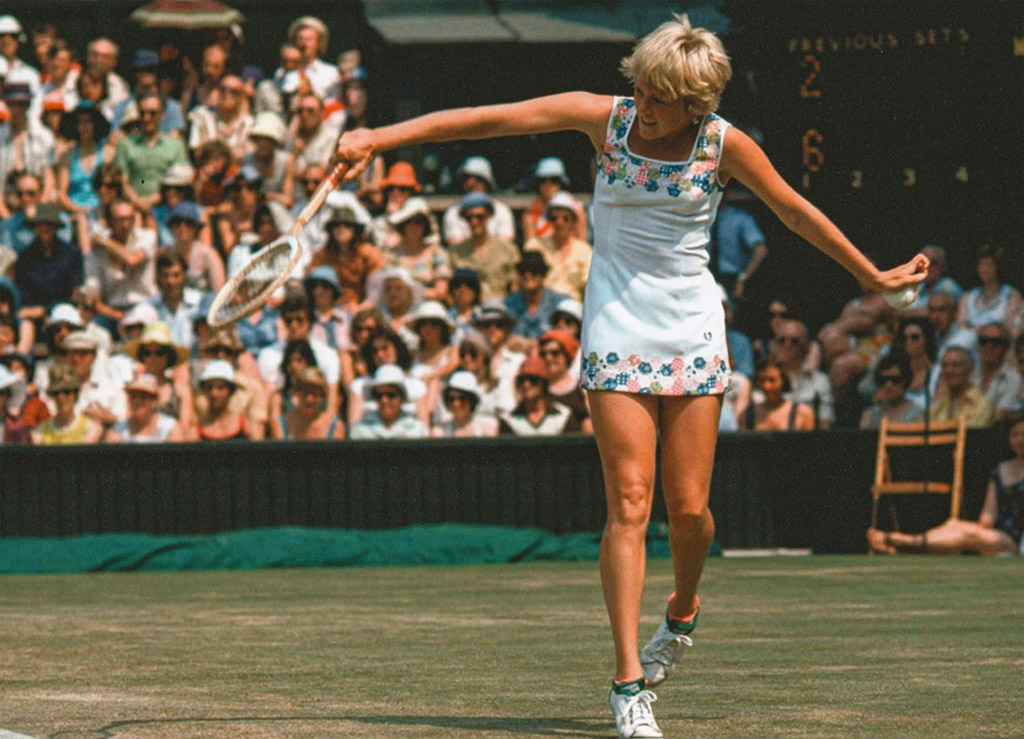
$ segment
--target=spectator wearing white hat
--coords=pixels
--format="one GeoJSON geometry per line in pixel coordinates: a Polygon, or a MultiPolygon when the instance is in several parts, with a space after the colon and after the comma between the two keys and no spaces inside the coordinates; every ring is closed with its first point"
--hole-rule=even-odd
{"type": "Polygon", "coordinates": [[[580,339],[582,324],[583,308],[581,303],[571,298],[565,298],[556,305],[550,316],[551,328],[566,331],[576,338],[580,339]]]}
{"type": "Polygon", "coordinates": [[[162,443],[179,442],[184,440],[184,433],[180,424],[174,417],[160,411],[158,406],[159,390],[158,381],[153,375],[143,374],[126,385],[125,390],[128,410],[126,419],[115,423],[107,431],[104,438],[106,442],[141,443],[162,443]]]}
{"type": "Polygon", "coordinates": [[[399,267],[392,267],[374,272],[367,281],[367,299],[382,312],[388,322],[389,327],[402,336],[403,340],[411,347],[415,346],[417,341],[416,337],[407,326],[407,322],[423,298],[423,286],[411,276],[406,269],[399,267]]]}
{"type": "Polygon", "coordinates": [[[197,404],[196,421],[192,433],[194,439],[203,442],[211,441],[250,440],[254,438],[247,417],[230,402],[238,387],[235,368],[227,360],[210,360],[203,368],[199,377],[200,394],[205,398],[204,406],[197,404]]]}
{"type": "Polygon", "coordinates": [[[550,234],[528,239],[524,245],[524,252],[537,251],[543,253],[550,269],[545,279],[545,285],[570,297],[582,301],[593,252],[592,246],[578,236],[579,215],[581,208],[578,200],[568,193],[560,192],[553,195],[547,203],[546,218],[552,229],[550,234]]]}
{"type": "Polygon", "coordinates": [[[473,269],[481,280],[482,300],[502,299],[506,297],[516,282],[515,266],[519,258],[519,251],[510,241],[493,234],[489,226],[496,211],[496,202],[486,192],[471,192],[463,197],[459,206],[460,218],[469,224],[469,236],[464,240],[450,244],[449,256],[452,269],[473,269]]]}
{"type": "MultiPolygon", "coordinates": [[[[471,156],[464,160],[456,174],[456,190],[465,196],[476,192],[491,196],[491,214],[487,222],[487,232],[496,239],[502,240],[511,244],[515,242],[516,232],[514,216],[509,206],[492,195],[497,186],[490,161],[482,156],[471,156]]],[[[452,245],[468,240],[472,234],[471,224],[465,215],[464,202],[450,206],[443,214],[442,227],[445,243],[452,245]]]]}
{"type": "Polygon", "coordinates": [[[0,20],[0,75],[4,80],[5,85],[20,83],[26,84],[29,88],[33,100],[32,107],[33,118],[38,114],[40,109],[42,93],[41,88],[41,79],[39,71],[22,61],[17,55],[21,44],[27,40],[22,25],[13,15],[1,15],[0,20]]]}
{"type": "Polygon", "coordinates": [[[432,300],[447,301],[448,285],[451,274],[448,255],[436,240],[430,238],[435,229],[432,213],[426,199],[415,197],[407,200],[400,209],[388,216],[388,221],[399,235],[399,240],[393,251],[384,252],[390,266],[405,268],[423,287],[423,298],[432,300]]]}
{"type": "Polygon", "coordinates": [[[451,342],[455,329],[455,325],[444,306],[436,301],[424,301],[418,307],[409,320],[409,326],[418,338],[417,347],[413,354],[414,363],[409,373],[427,384],[428,396],[425,406],[428,412],[435,406],[441,387],[441,381],[452,373],[458,366],[458,356],[456,348],[451,342]]]}
{"type": "Polygon", "coordinates": [[[387,364],[378,368],[371,380],[365,383],[367,399],[376,402],[376,409],[368,412],[351,427],[349,438],[356,440],[383,439],[402,439],[425,438],[430,435],[429,429],[420,419],[406,411],[403,407],[410,398],[408,386],[409,381],[402,369],[396,365],[387,364]]]}
{"type": "Polygon", "coordinates": [[[336,66],[323,61],[321,57],[326,53],[329,40],[329,33],[326,24],[318,18],[311,16],[302,16],[291,23],[288,29],[288,41],[298,49],[301,56],[301,68],[316,94],[322,99],[329,97],[337,97],[341,77],[336,66]]]}
{"type": "MultiPolygon", "coordinates": [[[[566,191],[570,183],[563,161],[557,157],[546,157],[538,161],[533,174],[533,185],[537,195],[524,212],[522,218],[523,241],[539,236],[549,236],[552,232],[552,225],[548,219],[548,202],[558,193],[566,191]]],[[[574,232],[577,238],[587,240],[586,217],[581,205],[577,202],[576,222],[574,232]]]]}
{"type": "Polygon", "coordinates": [[[0,365],[0,445],[19,444],[31,443],[31,436],[29,428],[19,416],[26,397],[26,384],[24,378],[13,372],[4,365],[0,365]]]}
{"type": "Polygon", "coordinates": [[[277,113],[267,111],[256,114],[248,133],[252,148],[242,159],[242,166],[250,166],[258,172],[261,178],[261,192],[266,200],[277,202],[287,209],[292,207],[294,196],[294,176],[291,164],[291,157],[283,148],[286,128],[282,119],[277,113]]]}
{"type": "Polygon", "coordinates": [[[498,432],[498,422],[495,417],[475,414],[481,399],[480,388],[473,373],[465,370],[458,370],[451,375],[443,391],[442,400],[445,408],[450,415],[449,420],[442,421],[431,429],[431,436],[439,438],[467,438],[496,436],[498,432]]]}
{"type": "MultiPolygon", "coordinates": [[[[100,355],[96,338],[81,329],[66,335],[63,344],[65,355],[64,363],[73,369],[79,383],[79,393],[75,407],[76,411],[85,415],[106,427],[126,417],[126,405],[121,378],[112,370],[105,355],[100,355]]],[[[56,411],[55,399],[48,385],[46,392],[52,407],[56,411]]],[[[55,369],[50,374],[51,384],[55,369]]]]}

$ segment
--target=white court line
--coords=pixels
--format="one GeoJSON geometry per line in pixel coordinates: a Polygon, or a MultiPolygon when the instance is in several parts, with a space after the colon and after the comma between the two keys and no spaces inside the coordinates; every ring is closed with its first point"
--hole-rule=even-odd
{"type": "Polygon", "coordinates": [[[35,739],[27,735],[19,734],[5,730],[0,727],[0,739],[35,739]]]}

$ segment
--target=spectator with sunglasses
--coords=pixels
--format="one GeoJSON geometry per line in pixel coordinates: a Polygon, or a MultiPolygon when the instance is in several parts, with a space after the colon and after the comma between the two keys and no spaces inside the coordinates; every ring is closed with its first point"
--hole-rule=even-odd
{"type": "Polygon", "coordinates": [[[425,438],[430,435],[429,429],[424,422],[404,409],[405,404],[412,400],[409,386],[410,380],[401,368],[393,364],[385,364],[377,369],[371,379],[366,384],[366,400],[373,401],[375,407],[352,425],[349,438],[356,440],[379,439],[404,439],[425,438]]]}
{"type": "Polygon", "coordinates": [[[528,353],[529,345],[525,340],[512,334],[512,330],[516,323],[516,316],[500,301],[488,301],[477,307],[473,320],[473,328],[482,335],[488,343],[491,354],[491,374],[501,382],[513,383],[519,368],[528,353]]]}
{"type": "Polygon", "coordinates": [[[810,346],[808,341],[806,325],[799,321],[788,319],[778,324],[778,332],[772,340],[771,357],[785,374],[790,388],[786,393],[788,399],[805,404],[812,409],[817,426],[827,428],[835,422],[833,407],[833,392],[831,382],[826,374],[808,367],[807,362],[810,346]]]}
{"type": "Polygon", "coordinates": [[[903,349],[894,349],[879,360],[873,372],[874,384],[877,389],[874,398],[875,402],[863,411],[859,425],[860,429],[879,429],[883,417],[892,423],[909,423],[923,420],[923,410],[913,401],[907,397],[907,391],[914,376],[910,358],[903,349]]]}
{"type": "Polygon", "coordinates": [[[473,269],[477,274],[481,284],[483,300],[505,299],[515,282],[515,266],[519,258],[519,251],[512,243],[491,233],[490,223],[495,213],[495,201],[485,192],[470,192],[462,198],[458,211],[459,216],[467,225],[468,237],[456,243],[450,243],[448,252],[452,269],[473,269]]]}
{"type": "MultiPolygon", "coordinates": [[[[511,411],[516,405],[514,386],[513,381],[501,381],[492,372],[492,352],[486,339],[474,330],[467,333],[458,345],[459,369],[470,372],[476,380],[480,395],[480,403],[476,410],[478,415],[499,419],[503,413],[511,411]]],[[[447,409],[442,406],[435,408],[435,425],[447,420],[447,409]]]]}
{"type": "Polygon", "coordinates": [[[155,378],[157,395],[156,410],[174,418],[186,429],[192,427],[193,421],[194,402],[189,364],[189,353],[187,349],[172,342],[170,328],[166,323],[157,321],[146,325],[138,339],[125,345],[124,350],[127,355],[134,358],[138,363],[137,375],[146,374],[155,378]]]}
{"type": "Polygon", "coordinates": [[[530,436],[551,436],[580,431],[580,424],[571,410],[566,406],[552,399],[548,393],[549,376],[546,364],[540,357],[530,356],[523,361],[515,377],[517,404],[515,408],[500,418],[499,435],[530,436]]]}
{"type": "Polygon", "coordinates": [[[1016,403],[1016,398],[1020,395],[1022,379],[1020,374],[1013,364],[1006,361],[1009,353],[1010,339],[1005,324],[996,322],[978,327],[978,351],[980,359],[978,370],[978,384],[982,392],[994,406],[997,421],[1006,418],[1016,403]]]}
{"type": "Polygon", "coordinates": [[[164,112],[164,101],[155,91],[139,94],[138,103],[140,122],[138,131],[121,138],[117,145],[116,161],[124,173],[126,194],[141,212],[148,213],[160,200],[160,183],[169,168],[175,164],[188,163],[188,154],[182,139],[160,131],[164,112]]]}
{"type": "Polygon", "coordinates": [[[481,398],[479,385],[473,374],[465,370],[458,370],[450,376],[442,394],[442,402],[450,417],[446,420],[434,426],[431,430],[431,436],[438,438],[467,438],[496,436],[498,432],[498,420],[494,417],[476,413],[481,398]]]}
{"type": "MultiPolygon", "coordinates": [[[[410,378],[413,359],[409,345],[401,335],[385,325],[370,334],[360,352],[366,368],[366,374],[355,378],[347,388],[347,416],[350,427],[364,415],[364,405],[367,395],[367,387],[376,371],[384,365],[396,365],[410,378]]],[[[408,400],[417,404],[417,415],[425,420],[429,418],[428,409],[425,404],[426,390],[425,386],[419,379],[410,381],[406,386],[408,400]]]]}
{"type": "Polygon", "coordinates": [[[485,195],[491,206],[485,225],[487,233],[499,242],[514,243],[516,235],[515,220],[511,209],[505,203],[493,198],[491,194],[497,187],[490,161],[482,156],[471,156],[464,160],[455,175],[455,184],[458,194],[464,195],[462,202],[451,206],[444,212],[442,219],[444,240],[450,247],[468,240],[474,235],[472,222],[467,213],[466,198],[471,195],[485,195]]]}
{"type": "Polygon", "coordinates": [[[584,394],[579,386],[578,375],[573,375],[571,369],[578,362],[579,342],[575,337],[559,329],[552,329],[541,336],[539,342],[539,356],[545,363],[548,373],[548,393],[552,399],[565,405],[572,411],[583,432],[592,433],[593,429],[589,414],[589,408],[584,394]]]}
{"type": "Polygon", "coordinates": [[[553,195],[547,202],[546,219],[551,226],[551,234],[529,238],[524,245],[524,252],[537,251],[543,253],[550,270],[545,278],[545,286],[582,302],[594,247],[578,235],[579,212],[582,206],[570,193],[560,192],[553,195]]]}

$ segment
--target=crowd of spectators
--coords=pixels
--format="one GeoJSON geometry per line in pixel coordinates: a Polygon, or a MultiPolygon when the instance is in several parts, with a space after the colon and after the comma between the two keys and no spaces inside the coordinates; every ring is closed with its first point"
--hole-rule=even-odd
{"type": "MultiPolygon", "coordinates": [[[[564,163],[553,155],[534,163],[534,199],[518,214],[501,197],[490,161],[468,156],[454,176],[458,202],[437,213],[424,197],[415,162],[376,160],[359,179],[333,192],[301,235],[303,258],[286,287],[257,313],[226,330],[212,331],[204,318],[213,295],[250,257],[286,232],[326,174],[340,133],[366,124],[370,100],[358,52],[344,52],[335,65],[324,60],[328,28],[314,16],[295,19],[282,39],[279,67],[268,75],[244,63],[244,47],[228,29],[213,33],[197,68],[168,50],[133,49],[125,55],[109,38],[91,40],[81,57],[49,23],[26,31],[15,17],[0,15],[0,405],[4,412],[2,443],[172,442],[235,439],[362,439],[587,433],[591,428],[586,399],[578,387],[582,304],[591,252],[587,208],[572,194],[564,163]]],[[[986,247],[978,256],[979,287],[965,292],[947,275],[942,248],[928,246],[933,266],[914,306],[897,314],[877,294],[858,297],[814,337],[781,299],[771,302],[763,336],[746,336],[731,325],[733,310],[746,310],[744,284],[768,253],[756,221],[730,201],[716,226],[712,260],[722,282],[734,379],[721,420],[723,430],[806,429],[961,415],[978,427],[1024,410],[1021,294],[1000,279],[1000,253],[986,247]]]]}

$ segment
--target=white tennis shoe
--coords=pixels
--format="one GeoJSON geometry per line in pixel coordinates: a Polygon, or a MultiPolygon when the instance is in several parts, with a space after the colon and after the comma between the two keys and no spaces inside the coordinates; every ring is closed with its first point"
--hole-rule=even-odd
{"type": "Polygon", "coordinates": [[[672,632],[669,628],[666,616],[661,622],[658,628],[642,651],[640,657],[641,666],[648,686],[654,686],[659,684],[669,677],[675,669],[682,655],[684,649],[693,645],[693,641],[689,635],[672,632]]]}
{"type": "Polygon", "coordinates": [[[619,694],[612,690],[609,697],[609,702],[615,718],[619,739],[658,739],[664,737],[655,720],[650,704],[657,700],[656,694],[648,690],[643,690],[634,695],[627,695],[619,694]]]}

